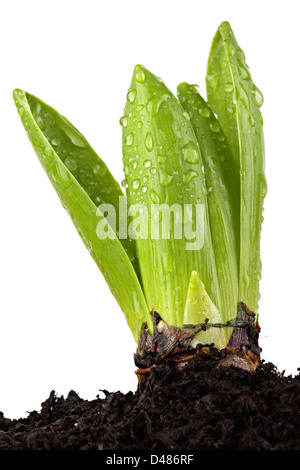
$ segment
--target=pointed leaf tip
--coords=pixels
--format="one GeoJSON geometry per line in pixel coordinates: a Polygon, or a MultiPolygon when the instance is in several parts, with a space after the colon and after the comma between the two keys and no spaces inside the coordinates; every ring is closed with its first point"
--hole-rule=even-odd
{"type": "MultiPolygon", "coordinates": [[[[207,293],[204,285],[199,276],[198,271],[192,271],[188,289],[184,315],[184,325],[195,325],[208,322],[209,324],[221,323],[221,315],[207,293]]],[[[214,343],[217,348],[221,349],[225,347],[227,342],[227,338],[226,333],[223,328],[210,327],[205,331],[199,332],[194,338],[192,342],[192,346],[196,346],[198,343],[207,344],[214,343]]]]}
{"type": "Polygon", "coordinates": [[[252,311],[258,312],[259,290],[259,282],[261,270],[260,249],[260,238],[261,232],[263,203],[267,188],[265,174],[265,158],[263,121],[260,111],[263,101],[263,96],[253,81],[244,54],[237,41],[229,22],[222,22],[213,40],[207,64],[206,86],[208,103],[217,115],[236,163],[240,177],[240,243],[239,266],[239,300],[244,301],[252,311]]]}

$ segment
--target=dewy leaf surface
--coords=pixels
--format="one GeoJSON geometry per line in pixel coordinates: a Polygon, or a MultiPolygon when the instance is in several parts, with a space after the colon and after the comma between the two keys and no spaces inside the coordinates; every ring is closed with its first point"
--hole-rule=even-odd
{"type": "Polygon", "coordinates": [[[208,105],[200,95],[194,85],[183,83],[178,86],[177,92],[180,103],[188,114],[200,147],[203,164],[202,170],[205,175],[207,190],[207,196],[210,226],[220,289],[220,311],[223,322],[236,317],[238,301],[238,279],[239,237],[239,173],[223,132],[218,121],[208,105]]]}
{"type": "Polygon", "coordinates": [[[151,329],[151,320],[143,292],[135,271],[127,253],[117,237],[115,230],[106,222],[107,238],[99,238],[98,227],[99,222],[104,220],[104,214],[99,208],[101,203],[117,203],[117,198],[121,193],[105,165],[88,144],[84,137],[61,115],[44,103],[31,95],[21,90],[14,90],[14,99],[23,125],[39,159],[61,201],[71,218],[79,234],[104,276],[113,294],[125,315],[136,341],[143,322],[147,321],[151,329]]]}
{"type": "Polygon", "coordinates": [[[208,61],[206,82],[208,103],[217,115],[239,169],[240,177],[240,258],[239,281],[239,300],[245,302],[250,309],[256,312],[258,311],[259,290],[259,282],[261,275],[260,242],[263,206],[263,202],[266,192],[266,183],[264,169],[265,165],[263,123],[260,110],[263,100],[262,94],[253,82],[243,52],[238,45],[229,22],[223,22],[220,26],[212,43],[208,61]]]}
{"type": "Polygon", "coordinates": [[[137,65],[134,71],[131,87],[128,92],[124,115],[121,121],[123,126],[123,150],[124,170],[126,179],[128,204],[140,211],[140,221],[146,212],[148,216],[147,234],[142,238],[140,233],[136,234],[137,250],[143,287],[149,307],[157,311],[168,325],[182,326],[186,298],[191,272],[197,270],[215,304],[219,305],[219,288],[208,220],[205,180],[201,168],[202,164],[199,146],[192,127],[180,104],[164,83],[141,65],[137,65]],[[169,239],[161,233],[156,239],[155,230],[175,212],[174,218],[171,217],[169,239]],[[196,204],[201,212],[200,217],[196,218],[196,204]],[[191,238],[190,227],[196,236],[191,238]],[[187,223],[183,223],[185,213],[187,223]],[[164,206],[165,212],[159,211],[164,206]]]}
{"type": "MultiPolygon", "coordinates": [[[[93,149],[83,135],[62,115],[50,106],[34,96],[26,92],[26,98],[31,111],[32,115],[43,134],[55,151],[59,158],[97,207],[102,204],[112,204],[116,211],[116,218],[115,231],[119,238],[119,220],[123,215],[119,208],[120,197],[125,200],[124,194],[119,184],[114,178],[106,165],[93,149]]],[[[126,237],[120,240],[134,267],[137,271],[137,262],[134,243],[126,237]]]]}

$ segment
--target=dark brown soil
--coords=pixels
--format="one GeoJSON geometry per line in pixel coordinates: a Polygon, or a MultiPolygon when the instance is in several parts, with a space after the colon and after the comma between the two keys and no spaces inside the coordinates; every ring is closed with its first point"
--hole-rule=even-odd
{"type": "Polygon", "coordinates": [[[150,380],[142,392],[138,391],[125,394],[118,392],[110,393],[104,390],[105,398],[98,397],[91,401],[83,400],[75,391],[70,391],[67,397],[58,397],[53,390],[49,397],[41,406],[41,410],[32,412],[25,418],[12,420],[0,414],[0,450],[128,450],[133,451],[152,450],[185,451],[208,450],[300,450],[300,376],[288,377],[281,373],[270,363],[260,363],[255,374],[231,368],[216,368],[219,359],[209,355],[205,357],[196,356],[185,368],[185,373],[170,374],[168,363],[153,370],[150,380]],[[153,390],[153,383],[158,381],[160,385],[153,390]]]}

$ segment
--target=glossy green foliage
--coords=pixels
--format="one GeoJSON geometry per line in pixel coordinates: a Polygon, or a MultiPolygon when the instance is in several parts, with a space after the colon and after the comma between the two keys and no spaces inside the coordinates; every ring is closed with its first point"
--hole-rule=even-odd
{"type": "Polygon", "coordinates": [[[262,94],[253,82],[244,55],[237,42],[229,23],[224,21],[220,26],[213,40],[208,60],[206,81],[208,102],[216,114],[227,139],[238,168],[240,176],[240,243],[239,300],[245,302],[250,309],[257,312],[259,296],[259,281],[261,276],[260,243],[263,203],[266,192],[266,183],[264,170],[265,164],[263,126],[260,108],[263,102],[262,94]]]}
{"type": "Polygon", "coordinates": [[[182,326],[186,298],[191,272],[197,270],[214,302],[219,306],[219,288],[209,223],[205,179],[202,170],[202,157],[195,134],[187,115],[183,111],[178,101],[163,82],[142,66],[138,64],[135,68],[122,120],[123,130],[123,156],[128,204],[142,211],[141,219],[147,210],[149,230],[143,238],[137,232],[136,247],[139,262],[143,288],[149,307],[156,309],[169,325],[182,326]],[[163,231],[158,238],[152,235],[156,228],[162,230],[166,219],[170,220],[169,236],[164,236],[163,231]],[[189,218],[195,233],[199,232],[192,241],[189,239],[187,218],[189,218]],[[196,214],[191,212],[198,205],[203,217],[198,219],[198,224],[195,228],[196,214]],[[174,204],[177,210],[172,218],[174,204]]]}
{"type": "Polygon", "coordinates": [[[123,193],[105,165],[92,149],[84,137],[60,114],[49,106],[33,96],[21,90],[14,90],[14,99],[23,124],[30,140],[43,167],[83,241],[102,272],[112,292],[126,316],[128,324],[136,340],[143,322],[148,321],[151,328],[149,312],[137,275],[129,258],[134,259],[134,255],[131,247],[125,244],[126,250],[119,240],[115,230],[107,223],[107,238],[101,238],[97,235],[98,225],[104,218],[100,204],[114,202],[118,208],[118,199],[123,193]]]}
{"type": "Polygon", "coordinates": [[[226,346],[230,329],[222,326],[236,316],[238,302],[243,301],[252,310],[257,312],[259,294],[260,262],[260,237],[263,201],[266,191],[264,171],[264,146],[261,113],[262,95],[252,81],[244,55],[237,43],[229,24],[225,22],[220,25],[211,47],[207,69],[207,103],[200,95],[195,87],[185,83],[178,85],[178,100],[158,77],[139,64],[135,67],[123,115],[121,119],[125,198],[122,190],[104,163],[77,129],[59,113],[37,98],[21,90],[14,90],[14,99],[24,127],[42,165],[83,241],[103,274],[124,315],[137,342],[144,322],[152,332],[151,309],[157,311],[168,326],[198,325],[207,322],[208,331],[197,331],[194,342],[213,343],[221,349],[226,346]],[[114,209],[112,218],[108,205],[114,209]]]}
{"type": "Polygon", "coordinates": [[[206,102],[200,95],[194,85],[183,83],[178,86],[177,92],[180,103],[189,116],[201,150],[203,166],[202,170],[205,176],[207,188],[207,198],[209,214],[209,221],[216,262],[218,280],[220,288],[220,302],[219,309],[224,322],[234,317],[237,309],[238,299],[238,268],[239,246],[239,176],[237,168],[223,132],[217,119],[206,102]]]}

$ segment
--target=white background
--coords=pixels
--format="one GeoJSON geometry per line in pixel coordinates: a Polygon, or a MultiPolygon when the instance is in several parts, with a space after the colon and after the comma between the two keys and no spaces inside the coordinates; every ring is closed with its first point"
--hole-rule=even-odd
{"type": "Polygon", "coordinates": [[[130,0],[124,1],[30,0],[1,2],[0,13],[1,72],[0,77],[1,160],[0,303],[0,410],[9,418],[26,417],[27,411],[38,410],[52,389],[64,397],[72,388],[84,399],[94,399],[101,389],[128,391],[136,389],[133,358],[135,344],[121,312],[95,264],[81,241],[39,163],[22,126],[12,98],[13,88],[21,88],[39,97],[65,115],[85,136],[107,164],[118,181],[122,181],[121,127],[119,123],[134,66],[140,62],[161,78],[173,92],[181,81],[197,83],[204,96],[206,64],[210,45],[218,25],[225,19],[230,22],[240,45],[244,50],[254,80],[263,93],[265,100],[262,110],[265,128],[268,193],[265,204],[262,244],[263,277],[261,283],[260,317],[262,357],[278,366],[279,370],[295,376],[300,365],[299,348],[300,312],[298,295],[300,290],[299,209],[300,186],[299,181],[299,24],[296,1],[198,1],[130,0]]]}

